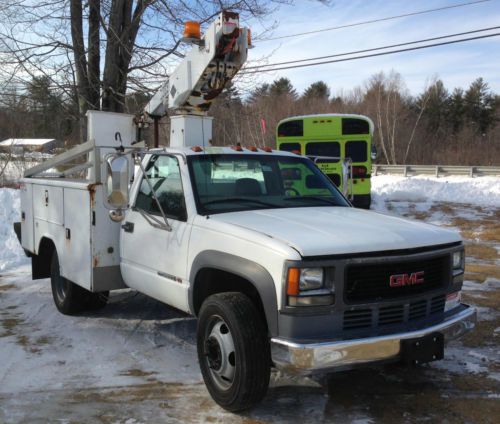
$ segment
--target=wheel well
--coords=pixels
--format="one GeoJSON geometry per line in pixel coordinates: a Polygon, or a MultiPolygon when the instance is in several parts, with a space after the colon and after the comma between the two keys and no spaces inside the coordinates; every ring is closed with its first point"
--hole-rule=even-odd
{"type": "Polygon", "coordinates": [[[208,297],[214,294],[226,292],[240,292],[249,297],[261,315],[267,330],[267,322],[265,313],[261,298],[258,291],[251,282],[244,278],[229,272],[213,268],[203,268],[197,274],[194,283],[193,300],[194,314],[197,316],[204,300],[208,297]]]}
{"type": "Polygon", "coordinates": [[[40,242],[38,254],[32,256],[32,279],[39,279],[46,278],[50,277],[51,260],[53,252],[56,250],[55,246],[52,240],[46,237],[43,237],[40,242]]]}

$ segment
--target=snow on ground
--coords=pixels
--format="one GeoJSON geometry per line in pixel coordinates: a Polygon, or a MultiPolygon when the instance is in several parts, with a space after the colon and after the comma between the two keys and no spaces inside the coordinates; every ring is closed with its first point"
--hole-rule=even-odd
{"type": "Polygon", "coordinates": [[[500,207],[500,177],[479,177],[475,178],[454,176],[436,178],[419,176],[411,177],[406,177],[390,175],[381,175],[372,178],[372,198],[376,209],[384,209],[384,201],[399,201],[412,202],[426,206],[433,202],[444,202],[470,204],[490,207],[500,207]]]}

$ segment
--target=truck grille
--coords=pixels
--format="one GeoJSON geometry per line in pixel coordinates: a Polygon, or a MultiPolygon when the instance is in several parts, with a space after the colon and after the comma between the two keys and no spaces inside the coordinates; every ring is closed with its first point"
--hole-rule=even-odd
{"type": "Polygon", "coordinates": [[[361,302],[369,302],[395,298],[423,293],[443,286],[448,282],[449,274],[449,255],[416,261],[403,261],[378,264],[368,264],[352,265],[347,268],[345,280],[345,300],[352,303],[361,302]],[[419,284],[407,285],[396,287],[391,287],[390,282],[391,276],[398,275],[409,275],[424,271],[424,282],[419,284]]]}
{"type": "Polygon", "coordinates": [[[445,298],[444,294],[427,299],[423,299],[406,304],[400,304],[378,307],[348,310],[344,312],[343,330],[356,330],[370,328],[373,326],[378,327],[382,327],[409,322],[413,322],[428,317],[435,316],[444,312],[445,298]],[[377,310],[378,308],[378,319],[375,319],[377,310]],[[406,307],[408,310],[407,318],[405,314],[406,307]]]}

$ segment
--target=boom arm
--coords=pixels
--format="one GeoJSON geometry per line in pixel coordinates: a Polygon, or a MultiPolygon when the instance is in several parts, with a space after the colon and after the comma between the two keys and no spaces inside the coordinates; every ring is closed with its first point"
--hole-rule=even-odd
{"type": "Polygon", "coordinates": [[[201,39],[188,40],[195,44],[189,52],[163,85],[156,93],[145,108],[145,112],[155,118],[162,117],[170,110],[177,114],[202,115],[210,108],[211,103],[221,92],[228,82],[232,80],[245,62],[249,45],[249,29],[239,27],[239,14],[227,11],[223,11],[215,21],[211,23],[204,35],[201,39]]]}

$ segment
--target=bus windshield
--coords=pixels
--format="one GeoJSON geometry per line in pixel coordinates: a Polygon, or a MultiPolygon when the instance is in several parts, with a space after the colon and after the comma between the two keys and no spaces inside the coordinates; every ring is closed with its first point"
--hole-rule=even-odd
{"type": "Polygon", "coordinates": [[[311,160],[301,157],[295,157],[271,155],[227,154],[209,154],[205,155],[188,156],[188,160],[198,212],[202,215],[238,211],[263,209],[328,206],[349,206],[349,204],[334,185],[314,164],[311,160]]]}

